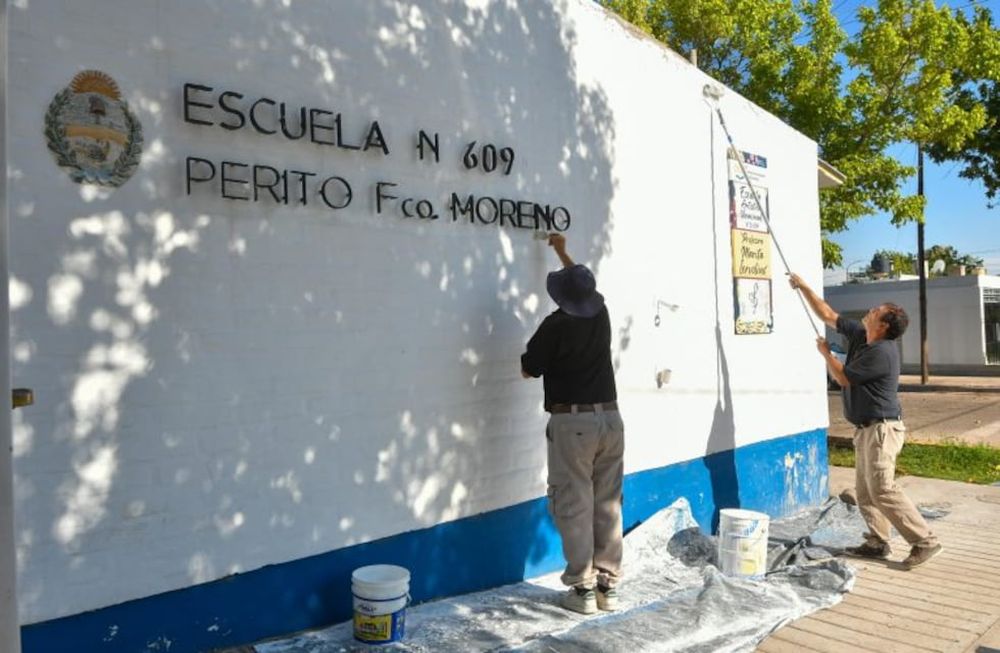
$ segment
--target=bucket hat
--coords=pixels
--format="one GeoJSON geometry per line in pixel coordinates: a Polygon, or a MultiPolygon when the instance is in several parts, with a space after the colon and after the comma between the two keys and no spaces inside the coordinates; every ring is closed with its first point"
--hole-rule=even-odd
{"type": "Polygon", "coordinates": [[[604,297],[596,289],[596,281],[592,272],[585,265],[577,264],[570,267],[561,269],[548,274],[546,285],[548,294],[563,311],[572,316],[588,318],[597,315],[604,306],[604,297]]]}

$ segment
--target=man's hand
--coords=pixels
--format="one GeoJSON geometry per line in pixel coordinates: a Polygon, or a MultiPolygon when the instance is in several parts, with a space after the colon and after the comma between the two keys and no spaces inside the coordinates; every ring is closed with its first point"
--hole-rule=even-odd
{"type": "Polygon", "coordinates": [[[548,235],[548,243],[554,250],[565,268],[572,267],[575,263],[566,252],[566,237],[559,233],[553,233],[548,235]]]}
{"type": "Polygon", "coordinates": [[[827,369],[831,377],[843,388],[849,387],[850,383],[844,370],[844,365],[837,357],[833,355],[825,338],[817,337],[816,344],[818,350],[824,358],[827,369]]]}
{"type": "Polygon", "coordinates": [[[803,288],[808,288],[807,284],[802,280],[800,276],[794,273],[789,273],[789,282],[792,288],[797,290],[803,288]]]}
{"type": "Polygon", "coordinates": [[[814,313],[828,326],[832,328],[836,328],[838,313],[834,310],[810,288],[800,276],[792,272],[788,272],[789,283],[792,288],[799,291],[814,313]]]}

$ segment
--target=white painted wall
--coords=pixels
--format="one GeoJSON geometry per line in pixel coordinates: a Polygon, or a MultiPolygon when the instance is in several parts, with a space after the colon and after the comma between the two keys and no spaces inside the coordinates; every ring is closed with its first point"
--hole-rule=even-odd
{"type": "MultiPolygon", "coordinates": [[[[565,205],[573,212],[569,252],[593,267],[611,308],[621,404],[628,427],[628,473],[827,425],[823,371],[802,306],[775,270],[775,333],[736,337],[733,326],[724,138],[700,92],[707,79],[679,57],[632,33],[589,0],[525,0],[505,3],[366,0],[326,3],[65,0],[14,4],[11,13],[11,283],[14,369],[19,382],[35,387],[40,405],[15,415],[17,535],[22,621],[50,619],[541,497],[544,491],[542,383],[520,380],[518,356],[550,306],[543,276],[558,263],[527,231],[373,216],[371,186],[382,179],[443,205],[450,189],[565,205]],[[100,69],[114,77],[144,126],[146,147],[140,172],[116,192],[79,186],[57,169],[42,137],[43,116],[52,97],[82,69],[100,69]],[[392,149],[388,158],[182,122],[182,85],[188,81],[343,112],[348,126],[379,119],[392,149]],[[354,184],[357,201],[345,210],[228,201],[204,191],[184,196],[184,157],[245,161],[343,175],[354,184]],[[512,145],[519,159],[510,177],[468,172],[458,164],[463,144],[473,139],[512,145]],[[411,141],[418,127],[441,132],[443,161],[437,166],[415,161],[411,141]],[[653,327],[657,299],[680,306],[653,327]],[[670,385],[658,390],[653,375],[663,367],[674,371],[670,385]]],[[[768,156],[773,223],[792,265],[816,286],[821,279],[814,143],[730,92],[721,103],[740,148],[768,156]]]]}
{"type": "MultiPolygon", "coordinates": [[[[20,653],[20,634],[18,623],[14,527],[13,469],[12,458],[12,423],[6,406],[0,423],[0,653],[20,653]]],[[[0,292],[0,334],[0,400],[7,402],[11,396],[11,386],[9,346],[9,298],[0,292]]],[[[6,117],[7,97],[7,0],[0,0],[0,143],[6,143],[8,134],[6,117]]],[[[8,271],[8,191],[6,175],[0,173],[0,278],[6,278],[8,271]]],[[[0,171],[6,170],[6,146],[0,146],[0,171]]]]}
{"type": "MultiPolygon", "coordinates": [[[[988,287],[995,288],[1000,287],[1000,277],[983,275],[935,278],[927,281],[928,346],[930,363],[934,365],[986,365],[982,288],[988,287]]],[[[918,281],[909,280],[825,287],[826,300],[837,311],[863,311],[884,302],[893,302],[903,307],[910,317],[910,324],[902,339],[903,364],[920,365],[919,297],[918,281]]]]}

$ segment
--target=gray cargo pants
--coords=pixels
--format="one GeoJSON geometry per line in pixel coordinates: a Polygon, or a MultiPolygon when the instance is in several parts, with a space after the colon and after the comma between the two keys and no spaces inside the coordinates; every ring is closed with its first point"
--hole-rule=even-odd
{"type": "Polygon", "coordinates": [[[594,587],[595,581],[610,588],[617,584],[621,575],[622,545],[622,499],[624,428],[620,413],[616,410],[585,412],[552,414],[547,427],[548,459],[548,498],[549,508],[561,536],[563,552],[568,565],[560,578],[568,586],[594,587]]]}

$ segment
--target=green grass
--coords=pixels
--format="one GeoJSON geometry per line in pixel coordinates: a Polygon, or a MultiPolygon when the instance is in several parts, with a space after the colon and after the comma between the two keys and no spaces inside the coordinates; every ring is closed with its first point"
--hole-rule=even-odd
{"type": "MultiPolygon", "coordinates": [[[[897,459],[896,475],[909,475],[982,484],[991,484],[1000,481],[1000,449],[982,445],[950,443],[936,444],[906,443],[897,459]]],[[[854,467],[855,459],[853,448],[846,444],[831,443],[829,449],[830,465],[848,467],[854,467]]]]}

